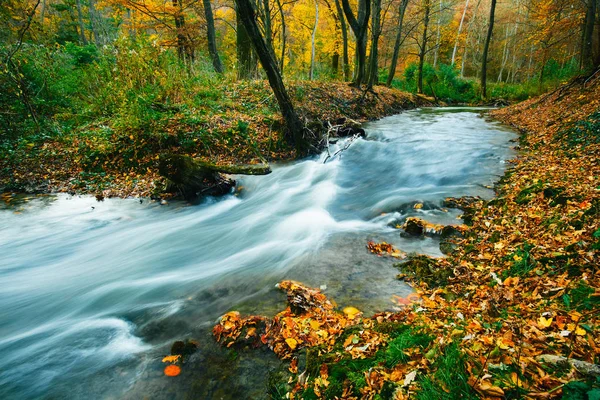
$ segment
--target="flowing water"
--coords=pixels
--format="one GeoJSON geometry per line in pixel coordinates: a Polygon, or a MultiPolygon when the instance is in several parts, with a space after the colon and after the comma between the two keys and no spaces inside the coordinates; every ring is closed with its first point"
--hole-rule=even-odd
{"type": "MultiPolygon", "coordinates": [[[[273,286],[282,279],[294,279],[321,289],[341,306],[352,305],[369,313],[393,308],[392,295],[407,295],[411,289],[396,279],[392,260],[367,253],[367,240],[386,241],[403,250],[441,256],[436,239],[405,239],[394,226],[407,216],[416,215],[436,223],[459,224],[460,211],[440,209],[441,201],[448,196],[478,195],[489,198],[494,194],[489,188],[503,172],[506,159],[513,157],[509,142],[517,136],[497,123],[488,121],[481,109],[446,108],[414,110],[366,125],[367,137],[356,141],[345,151],[324,163],[325,156],[274,166],[272,175],[239,178],[239,193],[193,205],[174,202],[164,206],[150,201],[109,199],[99,203],[92,197],[49,196],[0,208],[0,399],[83,399],[264,398],[267,375],[281,364],[268,349],[238,350],[218,348],[209,333],[218,316],[234,308],[245,314],[272,315],[285,307],[285,297],[273,286]],[[200,345],[177,378],[163,377],[161,360],[175,340],[194,338],[200,345]],[[421,209],[412,208],[416,201],[425,204],[421,209]]],[[[331,153],[345,145],[343,141],[331,146],[331,153]]]]}

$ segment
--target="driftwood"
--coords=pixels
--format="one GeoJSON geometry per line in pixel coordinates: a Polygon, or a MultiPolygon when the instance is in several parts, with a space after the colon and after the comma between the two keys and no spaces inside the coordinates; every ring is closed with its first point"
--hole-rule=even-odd
{"type": "Polygon", "coordinates": [[[271,172],[269,164],[249,165],[235,165],[221,166],[184,155],[170,154],[162,154],[159,158],[159,173],[168,180],[168,186],[167,190],[173,192],[178,192],[186,198],[192,198],[199,195],[207,195],[214,196],[228,193],[235,184],[234,180],[226,178],[221,174],[260,175],[265,175],[271,172]]]}
{"type": "Polygon", "coordinates": [[[232,165],[222,166],[211,163],[204,162],[198,159],[193,159],[194,163],[200,168],[201,168],[220,173],[228,174],[251,175],[266,175],[272,173],[270,166],[267,164],[248,164],[232,165]]]}
{"type": "Polygon", "coordinates": [[[559,366],[563,365],[566,366],[571,366],[583,375],[591,377],[600,377],[600,365],[594,364],[579,360],[565,357],[561,356],[545,354],[536,357],[536,361],[544,363],[559,366]]]}

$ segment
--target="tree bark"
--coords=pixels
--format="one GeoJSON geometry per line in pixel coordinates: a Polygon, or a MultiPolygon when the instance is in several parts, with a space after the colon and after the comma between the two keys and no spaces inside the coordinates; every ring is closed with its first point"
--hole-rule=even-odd
{"type": "Polygon", "coordinates": [[[257,62],[252,47],[252,40],[245,25],[242,21],[244,17],[241,10],[236,7],[236,21],[237,25],[236,34],[236,45],[237,55],[238,71],[237,75],[239,80],[246,80],[255,78],[257,71],[257,62]]]}
{"type": "Polygon", "coordinates": [[[290,98],[286,90],[275,60],[272,56],[261,34],[256,21],[255,12],[250,0],[235,0],[238,12],[238,16],[246,30],[256,53],[266,74],[286,123],[288,140],[294,144],[300,154],[306,153],[306,144],[303,135],[304,128],[302,123],[295,111],[290,98]]]}
{"type": "Polygon", "coordinates": [[[409,2],[409,0],[402,0],[399,9],[399,19],[398,23],[396,36],[391,63],[387,80],[386,85],[390,88],[396,71],[400,48],[403,41],[402,37],[402,33],[403,23],[405,12],[409,2]]]}
{"type": "Polygon", "coordinates": [[[583,33],[581,57],[581,69],[590,69],[594,66],[593,47],[593,34],[596,16],[596,0],[587,0],[586,12],[583,33]]]}
{"type": "Polygon", "coordinates": [[[489,47],[491,41],[493,30],[495,16],[496,0],[491,1],[489,26],[484,46],[482,62],[481,79],[481,94],[483,99],[487,98],[487,62],[489,47]]]}
{"type": "Polygon", "coordinates": [[[423,94],[423,70],[426,51],[427,43],[427,35],[430,16],[430,0],[425,0],[424,11],[424,19],[423,21],[424,25],[422,38],[422,42],[420,46],[419,59],[418,72],[418,76],[417,89],[418,93],[423,94]]]}
{"type": "Polygon", "coordinates": [[[381,17],[381,0],[373,0],[372,21],[372,26],[371,49],[369,65],[369,77],[367,87],[368,89],[372,89],[374,85],[379,84],[378,77],[379,72],[378,67],[378,48],[379,38],[381,34],[381,25],[380,21],[381,17]]]}
{"type": "Polygon", "coordinates": [[[214,18],[211,4],[209,0],[203,0],[203,4],[205,16],[207,27],[207,37],[209,54],[212,61],[213,67],[217,73],[222,74],[224,71],[222,63],[218,53],[216,41],[214,18]]]}
{"type": "Polygon", "coordinates": [[[357,58],[356,75],[353,85],[359,87],[364,82],[366,73],[366,36],[371,9],[370,4],[370,0],[359,0],[358,7],[358,17],[355,17],[349,3],[349,0],[342,0],[342,6],[348,22],[356,37],[356,54],[357,58]]]}
{"type": "Polygon", "coordinates": [[[344,14],[342,8],[340,4],[340,0],[335,0],[337,10],[339,18],[342,35],[343,55],[342,53],[343,68],[344,80],[349,82],[350,78],[350,68],[348,46],[348,35],[346,22],[344,14]]]}
{"type": "Polygon", "coordinates": [[[82,9],[81,4],[81,0],[76,0],[76,7],[78,16],[78,20],[80,39],[83,45],[87,45],[88,43],[85,33],[85,32],[82,9]]]}

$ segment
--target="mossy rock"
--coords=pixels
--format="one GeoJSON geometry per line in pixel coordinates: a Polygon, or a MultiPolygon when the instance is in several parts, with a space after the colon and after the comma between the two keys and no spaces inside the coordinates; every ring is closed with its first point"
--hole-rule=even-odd
{"type": "Polygon", "coordinates": [[[441,239],[439,247],[441,252],[447,255],[451,253],[459,247],[456,242],[464,237],[462,231],[455,226],[449,225],[442,229],[440,237],[441,239]]]}
{"type": "Polygon", "coordinates": [[[438,287],[446,285],[449,278],[453,276],[453,272],[451,268],[440,265],[437,259],[424,255],[411,255],[406,262],[393,265],[404,273],[399,276],[400,277],[426,283],[428,287],[438,287]]]}

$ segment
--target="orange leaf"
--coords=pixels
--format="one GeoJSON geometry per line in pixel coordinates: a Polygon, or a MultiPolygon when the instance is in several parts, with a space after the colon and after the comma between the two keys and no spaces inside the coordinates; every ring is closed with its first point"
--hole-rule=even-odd
{"type": "Polygon", "coordinates": [[[181,373],[181,369],[179,366],[171,364],[166,367],[165,366],[164,373],[167,377],[168,376],[172,377],[177,376],[181,373]]]}

